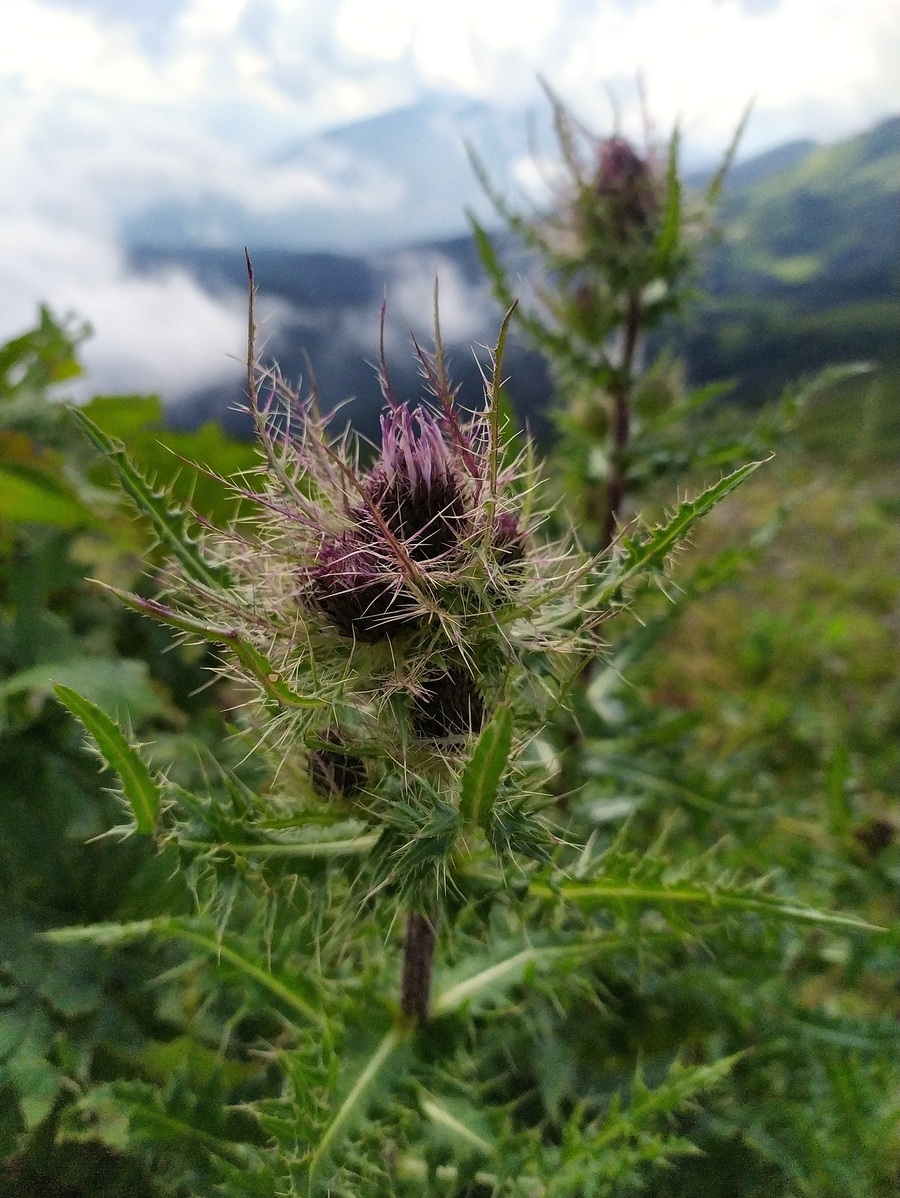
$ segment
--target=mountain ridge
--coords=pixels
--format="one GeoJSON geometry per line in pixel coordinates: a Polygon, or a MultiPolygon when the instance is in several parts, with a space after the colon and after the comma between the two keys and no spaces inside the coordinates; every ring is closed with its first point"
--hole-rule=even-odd
{"type": "MultiPolygon", "coordinates": [[[[705,296],[683,329],[672,333],[684,350],[694,379],[740,377],[745,396],[759,398],[778,390],[789,378],[831,362],[857,358],[894,362],[900,352],[900,119],[895,116],[850,138],[826,145],[793,141],[736,166],[725,184],[720,207],[721,239],[704,253],[700,280],[705,296]]],[[[327,401],[358,395],[357,413],[365,423],[379,403],[374,375],[364,362],[377,344],[378,314],[385,292],[389,298],[389,344],[394,347],[400,384],[414,393],[417,382],[412,359],[397,350],[406,338],[405,319],[427,337],[434,279],[440,275],[448,345],[489,344],[501,315],[490,299],[471,237],[456,237],[414,240],[400,247],[342,253],[279,247],[252,249],[260,295],[282,305],[269,348],[290,378],[300,375],[308,352],[327,401]]],[[[235,249],[144,245],[130,248],[131,266],[142,272],[177,263],[210,292],[246,287],[244,256],[235,249]]],[[[550,385],[540,360],[518,345],[510,362],[521,409],[539,420],[550,385]]],[[[220,412],[226,404],[219,390],[210,387],[179,406],[178,419],[188,423],[220,412]]],[[[468,348],[457,356],[466,393],[477,397],[481,383],[468,348]]]]}

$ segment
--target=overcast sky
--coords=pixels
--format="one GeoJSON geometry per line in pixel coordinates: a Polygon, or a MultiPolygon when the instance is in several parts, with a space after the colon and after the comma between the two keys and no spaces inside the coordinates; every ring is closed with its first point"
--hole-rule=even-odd
{"type": "MultiPolygon", "coordinates": [[[[153,279],[129,274],[120,244],[121,225],[156,199],[188,202],[209,193],[262,212],[328,200],[335,181],[282,153],[311,135],[438,94],[522,111],[538,105],[536,74],[541,73],[587,121],[600,130],[610,122],[610,88],[629,115],[637,72],[646,79],[651,109],[660,129],[681,116],[696,154],[721,149],[749,97],[757,98],[745,153],[800,136],[830,141],[900,109],[900,21],[895,0],[3,0],[0,42],[0,340],[26,328],[40,299],[59,310],[74,309],[93,323],[98,333],[86,356],[97,388],[157,389],[174,396],[233,366],[226,355],[240,352],[243,319],[240,296],[210,297],[178,270],[153,279]]],[[[378,214],[363,209],[361,217],[377,227],[378,214]]]]}

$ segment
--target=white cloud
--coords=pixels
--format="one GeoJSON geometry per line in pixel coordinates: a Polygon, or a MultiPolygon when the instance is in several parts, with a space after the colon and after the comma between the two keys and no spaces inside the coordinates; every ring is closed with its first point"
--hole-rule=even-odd
{"type": "Polygon", "coordinates": [[[41,217],[21,216],[0,222],[0,327],[11,335],[33,324],[38,303],[48,300],[59,316],[71,312],[89,319],[95,334],[81,353],[90,376],[73,391],[156,391],[173,400],[204,384],[238,376],[241,368],[233,359],[245,352],[246,326],[243,295],[237,292],[213,298],[198,287],[182,270],[170,270],[151,277],[131,274],[112,241],[88,233],[61,229],[41,217]]]}
{"type": "MultiPolygon", "coordinates": [[[[748,97],[758,96],[745,150],[804,134],[824,138],[846,133],[900,106],[896,69],[900,40],[894,0],[779,0],[761,5],[744,0],[434,0],[303,0],[165,0],[155,27],[142,0],[4,0],[0,63],[0,218],[4,291],[0,299],[0,339],[26,324],[38,299],[76,308],[99,328],[89,356],[105,379],[116,362],[121,386],[183,390],[231,340],[237,320],[229,298],[212,299],[176,272],[152,280],[130,276],[117,246],[121,227],[149,208],[181,203],[200,212],[209,201],[272,222],[311,204],[360,213],[359,228],[374,235],[404,195],[404,181],[383,166],[321,142],[300,160],[292,148],[319,131],[414,101],[435,88],[513,108],[536,98],[535,73],[542,72],[589,122],[608,128],[611,111],[603,80],[620,89],[628,120],[635,120],[635,73],[643,70],[661,130],[680,114],[697,144],[721,148],[748,97]]],[[[448,319],[454,300],[452,273],[445,284],[448,319]]],[[[460,298],[458,324],[465,328],[466,301],[460,298]]],[[[523,183],[531,167],[518,166],[523,183]]]]}
{"type": "Polygon", "coordinates": [[[900,29],[893,0],[787,0],[750,14],[737,0],[641,0],[630,10],[600,4],[587,30],[572,42],[557,80],[563,91],[583,97],[593,111],[603,111],[604,99],[596,87],[590,97],[590,80],[642,74],[647,80],[652,111],[667,123],[681,116],[696,139],[721,147],[746,103],[755,97],[755,113],[746,145],[771,144],[786,136],[834,137],[900,107],[900,86],[896,73],[900,39],[900,29]]]}

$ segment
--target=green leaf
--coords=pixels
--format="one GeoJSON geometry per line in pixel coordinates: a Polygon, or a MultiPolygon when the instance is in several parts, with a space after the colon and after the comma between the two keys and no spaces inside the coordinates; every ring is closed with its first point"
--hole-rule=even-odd
{"type": "Polygon", "coordinates": [[[170,491],[175,500],[216,524],[229,519],[235,510],[236,496],[226,478],[251,470],[258,464],[259,456],[254,445],[230,437],[218,422],[209,422],[191,431],[177,431],[164,426],[164,406],[156,396],[97,396],[81,409],[107,436],[121,440],[144,471],[170,491]],[[202,470],[185,470],[185,461],[203,463],[202,470]]]}
{"type": "Polygon", "coordinates": [[[512,987],[521,983],[531,970],[556,969],[579,965],[596,957],[622,948],[626,942],[624,938],[615,934],[605,933],[600,936],[573,940],[568,943],[528,947],[479,967],[473,973],[471,963],[463,966],[463,977],[440,990],[432,1004],[432,1017],[448,1016],[466,1006],[478,1006],[485,1001],[507,993],[512,987]]]}
{"type": "Polygon", "coordinates": [[[211,563],[201,553],[190,531],[194,518],[191,513],[174,505],[166,491],[153,487],[130,459],[121,443],[108,436],[81,410],[72,407],[71,413],[96,447],[108,458],[116,472],[121,486],[137,507],[148,519],[160,544],[174,555],[192,580],[210,589],[228,588],[231,584],[230,572],[222,565],[211,563]]]}
{"type": "Polygon", "coordinates": [[[379,1082],[383,1083],[388,1064],[397,1065],[396,1056],[399,1050],[408,1045],[411,1038],[410,1029],[394,1025],[380,1041],[373,1052],[365,1058],[362,1064],[347,1081],[349,1085],[346,1095],[322,1134],[311,1156],[308,1173],[312,1182],[319,1177],[333,1150],[340,1140],[363,1115],[379,1082]]]}
{"type": "Polygon", "coordinates": [[[681,181],[679,175],[679,165],[680,133],[676,126],[671,138],[668,154],[666,180],[666,197],[662,225],[654,253],[657,269],[664,274],[677,248],[682,225],[681,181]]]}
{"type": "Polygon", "coordinates": [[[71,946],[66,950],[56,952],[53,968],[48,970],[39,987],[40,998],[65,1018],[77,1018],[99,1008],[105,1000],[101,983],[96,966],[96,951],[89,946],[71,946]]]}
{"type": "Polygon", "coordinates": [[[162,400],[156,395],[136,395],[96,396],[78,410],[87,417],[110,438],[118,439],[131,446],[152,426],[157,433],[165,417],[165,410],[162,400]]]}
{"type": "Polygon", "coordinates": [[[63,1082],[62,1075],[43,1055],[31,1052],[24,1046],[6,1063],[6,1070],[19,1096],[19,1103],[26,1130],[34,1129],[47,1118],[55,1103],[63,1082]]]}
{"type": "Polygon", "coordinates": [[[152,834],[156,826],[161,804],[160,790],[147,765],[135,747],[131,745],[115,722],[96,705],[69,687],[57,684],[54,688],[57,698],[84,726],[95,742],[100,753],[107,765],[119,775],[124,793],[132,808],[137,831],[142,834],[152,834]]]}
{"type": "Polygon", "coordinates": [[[763,463],[758,461],[740,467],[705,490],[695,498],[681,503],[669,521],[644,538],[625,539],[625,552],[611,577],[603,582],[585,602],[589,608],[604,607],[620,588],[642,574],[651,571],[661,571],[670,555],[688,536],[697,522],[744,483],[763,463]]]}
{"type": "Polygon", "coordinates": [[[90,1128],[91,1139],[99,1139],[116,1151],[125,1151],[144,1141],[157,1152],[172,1146],[196,1150],[244,1167],[256,1161],[256,1153],[250,1145],[224,1139],[189,1120],[183,1107],[175,1112],[166,1109],[166,1103],[176,1106],[171,1097],[142,1082],[120,1081],[90,1089],[77,1103],[75,1127],[84,1127],[85,1120],[90,1128]]]}
{"type": "Polygon", "coordinates": [[[58,480],[49,477],[41,471],[8,464],[0,469],[0,517],[5,521],[51,525],[64,528],[77,527],[93,523],[95,518],[88,508],[72,493],[61,486],[58,480]]]}
{"type": "Polygon", "coordinates": [[[303,860],[329,859],[363,854],[375,847],[381,833],[372,833],[360,836],[332,840],[282,841],[210,844],[200,841],[178,839],[181,847],[191,850],[207,850],[215,854],[226,853],[241,857],[285,858],[303,860]]]}
{"type": "Polygon", "coordinates": [[[841,913],[824,912],[775,898],[732,889],[700,886],[694,883],[649,884],[612,877],[580,882],[565,882],[557,886],[541,883],[533,883],[528,892],[538,897],[570,901],[588,909],[618,902],[631,902],[662,907],[685,904],[706,906],[716,911],[736,911],[770,918],[859,931],[882,932],[886,929],[855,916],[841,913]]]}
{"type": "Polygon", "coordinates": [[[291,688],[269,660],[249,642],[243,639],[235,629],[217,625],[177,611],[157,600],[140,597],[104,583],[99,583],[132,610],[167,624],[181,631],[193,634],[210,643],[223,644],[231,648],[249,674],[255,678],[270,699],[285,706],[307,709],[325,705],[325,699],[301,696],[291,688]]]}
{"type": "Polygon", "coordinates": [[[419,1099],[422,1112],[438,1129],[449,1134],[450,1138],[461,1142],[467,1149],[474,1149],[479,1155],[490,1156],[496,1154],[496,1147],[470,1124],[476,1121],[479,1113],[473,1109],[464,1109],[464,1105],[459,1100],[451,1101],[458,1113],[454,1113],[448,1104],[429,1095],[424,1095],[419,1099]],[[468,1122],[462,1116],[468,1117],[468,1122]]]}
{"type": "Polygon", "coordinates": [[[0,1010],[0,1064],[15,1053],[26,1034],[28,1025],[26,1018],[19,1009],[14,1006],[10,1009],[0,1010]]]}
{"type": "Polygon", "coordinates": [[[147,716],[157,714],[162,710],[162,704],[148,682],[148,667],[145,662],[127,659],[109,659],[86,657],[73,657],[59,661],[42,663],[12,675],[0,683],[0,700],[26,692],[50,696],[56,684],[61,684],[85,696],[108,714],[118,719],[128,718],[134,723],[147,716]]]}
{"type": "Polygon", "coordinates": [[[465,821],[483,827],[487,825],[511,749],[513,724],[511,712],[507,705],[501,705],[481,733],[471,758],[464,768],[461,779],[460,811],[465,821]]]}
{"type": "Polygon", "coordinates": [[[752,99],[745,107],[731,140],[726,150],[721,163],[714,174],[707,187],[704,198],[707,206],[711,206],[718,200],[750,117],[753,105],[752,99]]]}
{"type": "Polygon", "coordinates": [[[310,1022],[321,1025],[323,1017],[315,999],[315,987],[296,978],[287,979],[269,969],[264,959],[255,960],[231,939],[218,937],[215,933],[176,918],[161,917],[124,924],[112,923],[62,927],[42,933],[42,938],[56,944],[91,943],[106,947],[114,947],[132,940],[153,936],[184,941],[231,967],[239,974],[265,989],[275,998],[310,1022]]]}
{"type": "Polygon", "coordinates": [[[628,757],[610,752],[604,743],[600,742],[595,753],[589,753],[586,757],[583,768],[587,776],[612,779],[627,791],[638,790],[693,807],[705,812],[732,818],[747,818],[758,813],[758,808],[738,806],[715,798],[664,773],[658,773],[628,757]]]}
{"type": "MultiPolygon", "coordinates": [[[[470,220],[476,247],[483,266],[494,286],[495,294],[511,299],[511,293],[506,274],[490,236],[477,220],[470,215],[470,220]]],[[[511,306],[511,302],[506,305],[507,309],[511,306]]]]}

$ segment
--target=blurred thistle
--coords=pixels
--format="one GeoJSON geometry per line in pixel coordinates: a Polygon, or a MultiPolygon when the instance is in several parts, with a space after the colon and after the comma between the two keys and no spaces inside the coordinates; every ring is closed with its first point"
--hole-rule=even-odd
{"type": "MultiPolygon", "coordinates": [[[[576,505],[575,515],[586,541],[602,551],[610,546],[619,532],[628,501],[647,478],[681,466],[694,452],[691,446],[668,444],[681,433],[677,412],[690,409],[678,371],[656,370],[645,389],[644,348],[648,334],[680,310],[692,295],[698,248],[712,230],[711,214],[743,127],[743,121],[704,195],[685,194],[680,177],[680,133],[676,127],[665,147],[655,142],[644,104],[644,144],[642,149],[619,131],[600,137],[583,125],[547,85],[559,161],[546,210],[519,214],[508,205],[473,152],[473,164],[483,186],[519,247],[531,251],[539,268],[533,281],[534,303],[517,313],[517,320],[531,342],[546,355],[568,409],[559,413],[566,501],[576,505]]],[[[508,307],[518,286],[487,232],[473,219],[477,246],[498,300],[508,307]]]]}

